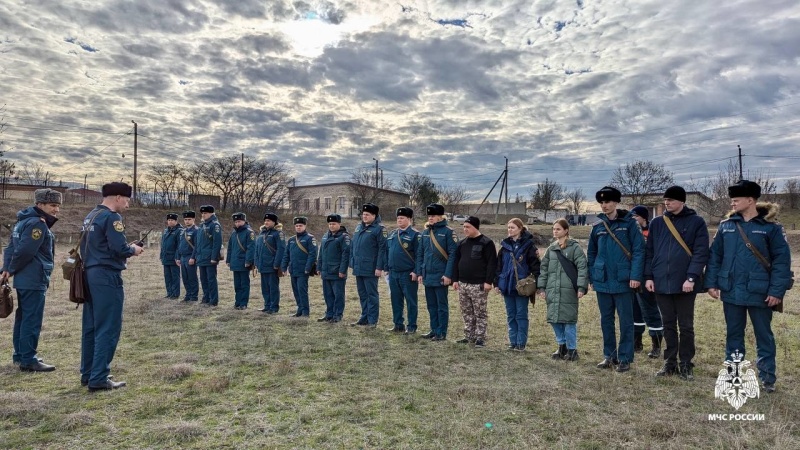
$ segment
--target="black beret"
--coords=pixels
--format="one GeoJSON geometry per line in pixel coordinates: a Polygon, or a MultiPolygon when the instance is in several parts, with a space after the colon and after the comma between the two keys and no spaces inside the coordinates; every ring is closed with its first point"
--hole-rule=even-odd
{"type": "Polygon", "coordinates": [[[326,217],[326,220],[328,223],[332,222],[341,223],[342,221],[342,219],[340,215],[338,214],[331,214],[326,217]]]}
{"type": "Polygon", "coordinates": [[[211,205],[202,205],[200,208],[200,212],[203,213],[214,213],[215,211],[214,207],[211,205]]]}
{"type": "Polygon", "coordinates": [[[471,225],[475,228],[478,229],[480,228],[480,219],[474,216],[470,216],[465,219],[465,223],[469,223],[471,225]]]}
{"type": "Polygon", "coordinates": [[[102,197],[114,196],[118,195],[130,198],[132,195],[132,187],[125,183],[121,182],[111,182],[113,183],[108,183],[102,186],[102,197]]]}
{"type": "Polygon", "coordinates": [[[733,185],[728,187],[728,193],[730,198],[741,197],[751,197],[757,200],[761,195],[761,187],[757,183],[747,180],[741,180],[733,185]]]}
{"type": "Polygon", "coordinates": [[[191,210],[190,210],[183,212],[183,218],[195,218],[196,216],[196,215],[195,211],[191,210]]]}
{"type": "Polygon", "coordinates": [[[277,215],[273,213],[266,213],[263,218],[265,220],[269,219],[270,220],[275,223],[278,223],[279,220],[277,215]]]}
{"type": "Polygon", "coordinates": [[[307,224],[308,219],[306,217],[302,216],[297,216],[299,217],[294,217],[293,222],[295,224],[307,224]]]}
{"type": "Polygon", "coordinates": [[[166,219],[169,220],[176,220],[178,219],[178,215],[175,213],[169,213],[166,215],[166,219]]]}
{"type": "Polygon", "coordinates": [[[239,220],[246,221],[246,214],[245,214],[241,212],[237,212],[232,215],[232,220],[237,221],[235,220],[239,220]]]}
{"type": "Polygon", "coordinates": [[[685,203],[686,201],[686,193],[685,189],[679,186],[671,186],[664,192],[663,198],[668,199],[676,200],[685,203]]]}
{"type": "Polygon", "coordinates": [[[371,203],[365,203],[362,207],[362,212],[366,212],[370,213],[374,215],[378,215],[379,211],[379,207],[378,206],[371,203]]]}
{"type": "Polygon", "coordinates": [[[601,190],[597,191],[595,198],[598,203],[600,203],[604,201],[621,202],[621,192],[615,188],[608,186],[604,186],[601,190]]]}
{"type": "Polygon", "coordinates": [[[430,204],[426,207],[426,214],[429,216],[444,215],[445,213],[444,206],[440,204],[434,203],[430,204]]]}
{"type": "Polygon", "coordinates": [[[396,212],[396,216],[401,216],[409,218],[413,218],[413,209],[406,207],[399,207],[396,212]]]}

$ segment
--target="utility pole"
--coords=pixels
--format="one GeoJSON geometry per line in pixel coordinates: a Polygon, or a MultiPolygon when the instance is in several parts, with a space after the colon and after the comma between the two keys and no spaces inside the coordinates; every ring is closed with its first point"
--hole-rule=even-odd
{"type": "Polygon", "coordinates": [[[241,187],[240,206],[240,210],[244,210],[244,158],[244,154],[242,151],[241,158],[241,187]]]}
{"type": "Polygon", "coordinates": [[[87,180],[87,178],[88,175],[86,173],[84,177],[83,196],[83,203],[87,202],[86,201],[87,180]]]}
{"type": "Polygon", "coordinates": [[[739,173],[739,178],[740,180],[744,179],[743,174],[742,154],[742,150],[740,145],[737,144],[738,150],[739,173]]]}
{"type": "Polygon", "coordinates": [[[372,158],[375,162],[375,188],[378,189],[378,178],[379,166],[378,168],[379,161],[378,159],[372,158]]]}
{"type": "Polygon", "coordinates": [[[133,187],[132,191],[133,199],[133,204],[136,204],[137,196],[137,175],[138,151],[138,125],[134,120],[130,121],[134,124],[134,160],[133,183],[133,187]]]}
{"type": "Polygon", "coordinates": [[[380,186],[382,190],[384,188],[384,184],[383,169],[380,169],[380,186]]]}
{"type": "Polygon", "coordinates": [[[506,206],[505,213],[509,215],[509,209],[508,202],[509,204],[508,195],[508,175],[509,171],[508,166],[508,158],[504,156],[505,160],[505,172],[506,176],[505,187],[505,208],[506,206]]]}

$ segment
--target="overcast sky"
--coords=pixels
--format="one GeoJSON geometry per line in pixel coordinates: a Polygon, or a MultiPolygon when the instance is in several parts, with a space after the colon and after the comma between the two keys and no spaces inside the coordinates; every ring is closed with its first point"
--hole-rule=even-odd
{"type": "Polygon", "coordinates": [[[642,158],[666,164],[680,182],[713,176],[742,145],[746,170],[766,170],[779,180],[799,176],[800,160],[800,4],[795,0],[663,1],[635,0],[518,0],[336,1],[230,0],[226,2],[176,0],[4,1],[0,5],[0,105],[5,104],[4,156],[18,164],[43,163],[64,180],[98,182],[132,177],[132,120],[138,122],[140,175],[148,165],[198,161],[238,153],[287,162],[299,185],[347,180],[353,168],[373,167],[377,158],[387,180],[417,171],[444,185],[465,184],[473,198],[483,198],[502,171],[506,155],[510,165],[510,195],[525,195],[546,176],[571,189],[582,187],[590,199],[619,165],[642,158]]]}

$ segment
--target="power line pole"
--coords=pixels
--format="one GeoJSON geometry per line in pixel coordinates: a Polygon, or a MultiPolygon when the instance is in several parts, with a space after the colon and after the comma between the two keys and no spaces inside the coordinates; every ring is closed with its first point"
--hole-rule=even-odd
{"type": "Polygon", "coordinates": [[[88,175],[86,173],[84,177],[83,196],[83,203],[87,202],[86,201],[87,180],[87,178],[88,175]]]}
{"type": "Polygon", "coordinates": [[[740,180],[744,179],[743,174],[742,152],[741,146],[737,144],[738,150],[739,173],[739,178],[740,180]]]}
{"type": "Polygon", "coordinates": [[[244,154],[242,151],[241,158],[241,187],[240,206],[240,210],[244,210],[244,158],[244,154]]]}
{"type": "Polygon", "coordinates": [[[505,205],[506,209],[504,213],[509,214],[508,203],[509,205],[508,194],[508,175],[509,171],[508,166],[508,158],[504,156],[505,160],[505,172],[506,176],[505,187],[505,205]]]}
{"type": "Polygon", "coordinates": [[[133,184],[133,188],[132,192],[133,198],[133,204],[136,204],[137,194],[137,183],[138,145],[138,125],[134,120],[130,121],[134,124],[134,161],[133,184]]]}

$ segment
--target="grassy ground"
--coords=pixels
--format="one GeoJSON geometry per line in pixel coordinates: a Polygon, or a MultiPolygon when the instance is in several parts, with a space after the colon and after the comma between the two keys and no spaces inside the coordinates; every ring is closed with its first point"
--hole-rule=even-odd
{"type": "MultiPolygon", "coordinates": [[[[531,311],[530,339],[526,353],[508,353],[504,306],[501,297],[490,293],[489,343],[483,350],[455,343],[463,326],[454,291],[450,293],[451,316],[448,342],[436,342],[390,333],[391,315],[386,285],[381,281],[381,318],[376,331],[314,322],[324,309],[319,278],[311,279],[311,320],[289,318],[293,303],[287,278],[282,280],[282,307],[280,316],[266,316],[256,310],[261,306],[258,284],[254,279],[249,310],[233,310],[232,276],[220,269],[220,305],[216,310],[166,299],[155,247],[141,257],[132,259],[125,273],[126,297],[122,337],[112,368],[115,379],[128,381],[128,387],[114,392],[89,394],[79,384],[81,311],[66,300],[67,283],[55,275],[48,296],[39,351],[58,371],[45,374],[21,373],[10,361],[13,318],[0,320],[0,375],[0,448],[598,448],[800,448],[800,390],[797,385],[800,324],[797,289],[787,296],[787,314],[776,314],[773,324],[778,347],[778,393],[748,400],[738,413],[765,414],[764,422],[708,421],[708,414],[736,412],[725,401],[714,399],[714,384],[723,356],[725,330],[720,304],[704,295],[699,296],[696,311],[697,356],[694,382],[653,377],[661,362],[638,355],[631,372],[622,375],[593,367],[602,357],[599,317],[593,292],[583,299],[579,321],[579,362],[569,363],[548,358],[556,346],[541,303],[531,311]]],[[[345,323],[356,320],[359,312],[353,277],[349,278],[345,323]]],[[[496,242],[505,235],[504,224],[481,227],[496,242]]],[[[421,293],[420,332],[427,331],[428,316],[421,293]]],[[[588,227],[573,227],[573,235],[580,239],[588,235],[588,227]]],[[[748,332],[748,360],[755,357],[754,339],[748,332]]],[[[62,260],[67,246],[59,246],[57,260],[62,260]]],[[[532,227],[547,237],[550,227],[532,227]]],[[[160,222],[161,214],[150,213],[151,221],[160,222]]],[[[76,221],[67,217],[57,228],[76,221]]],[[[793,244],[800,236],[790,233],[793,244]]]]}

